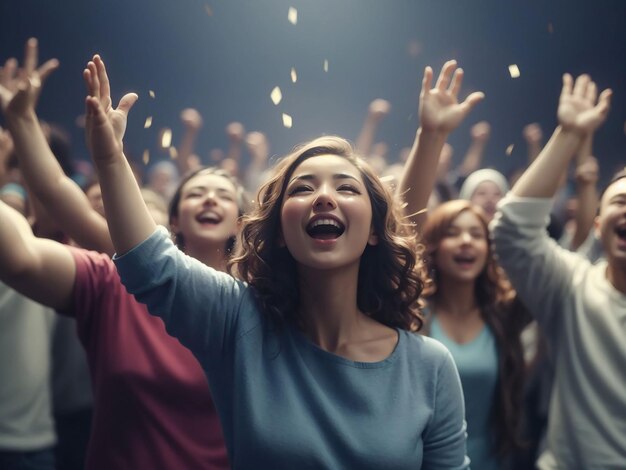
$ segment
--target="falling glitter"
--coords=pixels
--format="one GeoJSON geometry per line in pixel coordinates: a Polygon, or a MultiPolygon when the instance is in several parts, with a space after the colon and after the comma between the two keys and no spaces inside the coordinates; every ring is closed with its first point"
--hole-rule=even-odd
{"type": "Polygon", "coordinates": [[[147,129],[151,127],[152,123],[152,116],[148,116],[145,121],[144,125],[144,129],[147,129]]]}
{"type": "Polygon", "coordinates": [[[511,78],[516,78],[520,77],[520,71],[517,65],[515,64],[513,64],[508,67],[511,78]]]}
{"type": "Polygon", "coordinates": [[[282,93],[279,87],[277,85],[272,91],[270,95],[270,97],[275,106],[276,105],[277,105],[281,102],[282,98],[282,93]]]}
{"type": "Polygon", "coordinates": [[[283,113],[282,116],[283,124],[285,128],[291,128],[292,126],[292,117],[289,115],[285,113],[283,113]]]}

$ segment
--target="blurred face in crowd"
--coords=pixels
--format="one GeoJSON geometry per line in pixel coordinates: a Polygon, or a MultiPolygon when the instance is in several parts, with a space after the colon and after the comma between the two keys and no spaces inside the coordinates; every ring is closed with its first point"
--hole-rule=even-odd
{"type": "Polygon", "coordinates": [[[501,200],[504,195],[498,185],[491,181],[483,181],[475,189],[470,199],[471,202],[481,207],[485,212],[490,220],[492,219],[496,212],[497,203],[501,200]]]}
{"type": "Polygon", "coordinates": [[[484,269],[487,261],[488,251],[488,235],[484,225],[477,215],[466,209],[453,219],[445,231],[435,252],[434,261],[440,280],[445,283],[445,279],[458,282],[474,282],[484,269]]]}
{"type": "Polygon", "coordinates": [[[610,265],[618,269],[626,271],[626,178],[621,178],[616,181],[607,188],[602,198],[600,205],[600,211],[599,215],[596,219],[596,234],[602,242],[606,257],[610,265]]]}

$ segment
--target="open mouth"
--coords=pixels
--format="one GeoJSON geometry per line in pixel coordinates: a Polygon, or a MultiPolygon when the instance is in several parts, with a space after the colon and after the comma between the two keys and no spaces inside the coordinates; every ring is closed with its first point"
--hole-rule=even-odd
{"type": "Polygon", "coordinates": [[[204,212],[196,216],[196,220],[200,223],[204,225],[215,225],[219,224],[222,220],[222,218],[216,214],[212,212],[204,212]]]}
{"type": "Polygon", "coordinates": [[[622,241],[626,242],[626,226],[619,226],[621,227],[616,227],[615,231],[618,238],[622,241]]]}
{"type": "Polygon", "coordinates": [[[322,240],[330,240],[335,239],[341,236],[345,230],[345,227],[339,222],[333,219],[324,219],[315,220],[309,223],[306,228],[308,235],[315,239],[322,240]]]}
{"type": "Polygon", "coordinates": [[[458,255],[453,257],[454,262],[462,266],[469,266],[475,263],[476,259],[476,257],[475,256],[465,255],[458,255]]]}

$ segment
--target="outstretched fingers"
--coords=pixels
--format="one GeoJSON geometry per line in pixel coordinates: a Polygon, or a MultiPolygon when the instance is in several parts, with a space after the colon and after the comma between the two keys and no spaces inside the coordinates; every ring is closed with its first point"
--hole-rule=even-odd
{"type": "Polygon", "coordinates": [[[105,65],[103,61],[99,55],[95,55],[93,61],[95,64],[98,78],[100,86],[100,98],[105,111],[109,109],[112,105],[112,101],[110,95],[110,84],[105,65]]]}
{"type": "Polygon", "coordinates": [[[445,92],[448,87],[449,86],[452,74],[455,69],[457,64],[456,60],[450,60],[445,63],[440,73],[436,86],[437,89],[442,92],[445,92]]]}
{"type": "Polygon", "coordinates": [[[116,110],[122,113],[127,117],[130,110],[138,99],[138,95],[134,93],[128,93],[122,97],[120,101],[116,110]]]}
{"type": "Polygon", "coordinates": [[[462,68],[457,68],[454,72],[449,90],[452,95],[455,99],[457,98],[462,85],[463,78],[464,72],[462,68]]]}
{"type": "Polygon", "coordinates": [[[31,38],[26,42],[25,49],[23,68],[23,73],[25,77],[29,77],[36,69],[38,62],[38,42],[36,38],[31,38]]]}
{"type": "Polygon", "coordinates": [[[38,68],[37,73],[41,82],[44,82],[52,72],[54,72],[59,66],[59,61],[56,59],[51,59],[46,61],[43,65],[38,68]]]}
{"type": "Polygon", "coordinates": [[[425,69],[423,78],[422,83],[422,94],[426,93],[426,92],[430,91],[432,85],[433,73],[433,69],[429,66],[428,65],[425,69]]]}
{"type": "Polygon", "coordinates": [[[573,79],[571,75],[567,73],[563,75],[563,85],[561,95],[562,97],[571,95],[572,94],[573,86],[573,79]]]}
{"type": "Polygon", "coordinates": [[[472,92],[463,102],[460,106],[461,106],[466,114],[475,106],[486,97],[483,92],[472,92]]]}

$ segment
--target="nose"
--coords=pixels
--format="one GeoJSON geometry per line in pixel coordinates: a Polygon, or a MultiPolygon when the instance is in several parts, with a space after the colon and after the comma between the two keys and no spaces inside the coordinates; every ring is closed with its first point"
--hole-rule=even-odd
{"type": "Polygon", "coordinates": [[[463,244],[470,244],[472,240],[472,237],[470,233],[468,232],[462,232],[461,235],[461,240],[463,244]]]}
{"type": "Polygon", "coordinates": [[[324,185],[319,188],[317,196],[314,201],[313,205],[316,210],[331,210],[337,207],[336,202],[332,192],[328,186],[324,185]]]}
{"type": "Polygon", "coordinates": [[[206,205],[212,206],[217,204],[217,196],[215,191],[211,190],[206,193],[205,198],[203,204],[206,205]]]}

